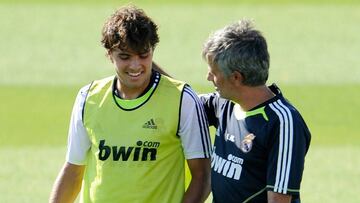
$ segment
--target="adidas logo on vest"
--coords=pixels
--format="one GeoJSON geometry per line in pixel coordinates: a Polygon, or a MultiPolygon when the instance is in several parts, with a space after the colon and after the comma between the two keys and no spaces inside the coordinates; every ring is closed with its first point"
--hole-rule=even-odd
{"type": "Polygon", "coordinates": [[[156,129],[157,129],[157,125],[155,124],[154,119],[150,119],[150,120],[146,122],[143,126],[143,128],[156,129]]]}

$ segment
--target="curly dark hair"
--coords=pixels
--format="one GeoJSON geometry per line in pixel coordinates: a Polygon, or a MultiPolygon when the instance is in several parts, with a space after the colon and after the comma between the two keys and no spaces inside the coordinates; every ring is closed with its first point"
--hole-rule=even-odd
{"type": "Polygon", "coordinates": [[[105,23],[103,27],[102,34],[102,38],[101,42],[104,48],[106,48],[109,52],[116,48],[123,50],[127,50],[129,49],[135,52],[140,53],[147,52],[150,48],[154,49],[159,41],[159,38],[157,32],[158,27],[152,20],[152,19],[147,16],[143,10],[131,5],[119,8],[105,23]]]}

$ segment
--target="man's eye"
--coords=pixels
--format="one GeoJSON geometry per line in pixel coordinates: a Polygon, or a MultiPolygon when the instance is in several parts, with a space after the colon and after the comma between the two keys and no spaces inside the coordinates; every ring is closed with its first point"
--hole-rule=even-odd
{"type": "Polygon", "coordinates": [[[125,60],[129,59],[129,56],[128,55],[124,55],[120,54],[119,57],[120,59],[125,60]]]}
{"type": "Polygon", "coordinates": [[[146,58],[150,55],[147,53],[146,54],[142,54],[141,53],[140,58],[146,58]]]}

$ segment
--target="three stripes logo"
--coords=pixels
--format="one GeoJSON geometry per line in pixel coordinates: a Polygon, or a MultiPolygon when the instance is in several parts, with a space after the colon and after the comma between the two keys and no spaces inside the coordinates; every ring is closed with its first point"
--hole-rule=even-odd
{"type": "Polygon", "coordinates": [[[146,122],[143,126],[143,128],[156,129],[157,129],[157,125],[155,124],[154,119],[150,119],[150,120],[146,122]]]}

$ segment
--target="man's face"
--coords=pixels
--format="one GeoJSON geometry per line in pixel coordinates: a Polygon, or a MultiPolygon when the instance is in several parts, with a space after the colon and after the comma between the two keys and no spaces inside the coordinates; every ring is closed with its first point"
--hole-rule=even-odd
{"type": "Polygon", "coordinates": [[[208,68],[207,79],[209,81],[213,82],[214,86],[215,86],[215,90],[219,93],[222,98],[228,99],[232,99],[231,92],[233,88],[233,87],[230,81],[230,78],[226,77],[216,64],[209,64],[208,68]]]}
{"type": "Polygon", "coordinates": [[[109,55],[111,59],[116,68],[115,68],[118,78],[120,85],[120,91],[129,91],[142,93],[146,88],[150,82],[152,65],[153,51],[151,48],[146,52],[140,53],[136,53],[131,50],[125,50],[115,49],[109,52],[109,55]]]}

